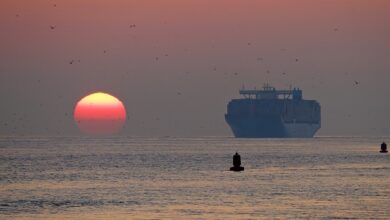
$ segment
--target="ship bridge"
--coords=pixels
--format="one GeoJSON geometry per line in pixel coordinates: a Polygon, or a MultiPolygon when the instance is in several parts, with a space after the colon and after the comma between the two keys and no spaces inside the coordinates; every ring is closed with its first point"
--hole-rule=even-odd
{"type": "Polygon", "coordinates": [[[286,90],[277,90],[273,87],[268,84],[265,84],[262,90],[253,89],[253,90],[244,89],[239,90],[240,95],[242,95],[246,98],[251,99],[285,99],[302,100],[302,90],[301,90],[297,88],[286,90]]]}

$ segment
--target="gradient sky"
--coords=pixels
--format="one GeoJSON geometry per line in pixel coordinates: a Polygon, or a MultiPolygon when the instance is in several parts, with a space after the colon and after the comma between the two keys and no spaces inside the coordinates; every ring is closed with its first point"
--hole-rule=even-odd
{"type": "Polygon", "coordinates": [[[73,118],[73,109],[78,100],[89,93],[103,91],[118,97],[127,107],[128,120],[121,134],[135,136],[170,136],[233,135],[224,120],[227,104],[231,98],[239,98],[238,89],[243,86],[259,88],[267,82],[279,88],[286,88],[291,85],[303,89],[304,98],[318,100],[322,107],[322,127],[317,135],[390,135],[390,0],[334,0],[320,1],[304,0],[288,1],[266,0],[262,1],[244,0],[141,0],[137,1],[69,0],[58,1],[42,0],[1,0],[0,5],[0,135],[80,135],[73,118]]]}

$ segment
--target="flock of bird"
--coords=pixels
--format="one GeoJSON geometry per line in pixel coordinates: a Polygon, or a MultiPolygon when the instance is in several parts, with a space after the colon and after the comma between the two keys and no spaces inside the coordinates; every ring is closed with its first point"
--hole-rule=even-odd
{"type": "MultiPolygon", "coordinates": [[[[80,63],[81,61],[80,59],[74,60],[76,59],[73,59],[69,61],[69,65],[72,65],[76,63],[80,63]]],[[[18,121],[21,121],[26,120],[23,116],[17,117],[16,113],[13,113],[13,117],[18,118],[18,121]]],[[[49,29],[53,31],[57,30],[57,25],[49,25],[49,29]]],[[[137,24],[130,24],[128,28],[133,29],[137,28],[137,24]]],[[[256,60],[260,62],[264,61],[264,57],[257,57],[256,60]]],[[[239,74],[238,72],[234,72],[230,74],[233,76],[238,76],[239,74]]],[[[355,86],[359,85],[359,81],[354,80],[353,83],[355,86]]],[[[3,126],[6,127],[10,126],[10,124],[4,121],[3,126]]],[[[177,94],[175,95],[181,96],[183,92],[179,91],[175,93],[177,94]]],[[[155,61],[159,61],[160,57],[157,56],[153,58],[155,61]]],[[[295,63],[300,61],[299,57],[294,59],[295,63]]],[[[215,65],[212,70],[217,72],[217,68],[215,65]]],[[[66,113],[65,111],[64,116],[67,117],[71,114],[66,113]]],[[[251,42],[247,42],[247,46],[251,46],[252,44],[251,42]]],[[[266,70],[266,74],[270,74],[271,72],[270,70],[266,70]]],[[[287,73],[282,71],[281,75],[285,76],[287,73]]],[[[336,31],[339,31],[339,28],[335,28],[332,30],[336,31]]],[[[16,14],[16,17],[19,18],[21,14],[16,14]]],[[[103,53],[106,54],[108,50],[103,50],[103,53]]],[[[57,7],[57,4],[53,4],[53,7],[57,7]]],[[[14,125],[13,130],[16,131],[16,127],[14,125]]],[[[168,54],[164,54],[165,57],[168,57],[168,54]]],[[[40,107],[43,107],[43,104],[39,104],[40,107]]],[[[284,49],[283,47],[282,51],[286,51],[285,47],[284,49]]],[[[224,75],[229,75],[225,71],[224,75]]],[[[156,120],[161,120],[158,116],[156,120]]],[[[187,75],[190,72],[186,72],[187,75]]],[[[38,80],[38,83],[40,83],[40,80],[38,80]]]]}

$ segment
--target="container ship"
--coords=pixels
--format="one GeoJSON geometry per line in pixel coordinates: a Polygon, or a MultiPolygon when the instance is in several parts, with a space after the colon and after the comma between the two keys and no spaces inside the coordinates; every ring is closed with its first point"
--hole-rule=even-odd
{"type": "Polygon", "coordinates": [[[297,88],[286,90],[278,90],[267,84],[260,90],[255,89],[251,90],[242,89],[238,91],[244,98],[231,100],[228,104],[225,119],[236,138],[312,138],[321,126],[321,108],[319,103],[314,100],[303,100],[303,91],[297,88]]]}

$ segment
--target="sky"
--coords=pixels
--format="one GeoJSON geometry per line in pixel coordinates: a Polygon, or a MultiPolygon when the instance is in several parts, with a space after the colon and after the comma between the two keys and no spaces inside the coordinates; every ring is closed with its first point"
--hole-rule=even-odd
{"type": "Polygon", "coordinates": [[[94,92],[101,91],[114,95],[126,106],[128,119],[120,135],[137,136],[233,136],[224,119],[227,103],[233,98],[239,98],[238,89],[244,85],[248,88],[261,88],[266,82],[278,88],[301,87],[305,99],[316,99],[322,106],[322,127],[316,135],[323,136],[339,136],[350,135],[375,136],[390,135],[390,27],[390,0],[329,0],[325,1],[299,0],[293,1],[271,0],[140,0],[136,1],[72,0],[1,0],[0,5],[0,135],[81,135],[72,117],[75,105],[82,97],[94,92]]]}

